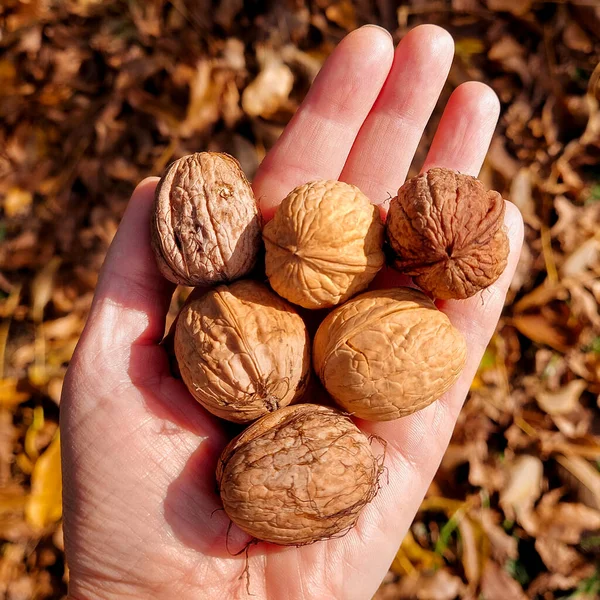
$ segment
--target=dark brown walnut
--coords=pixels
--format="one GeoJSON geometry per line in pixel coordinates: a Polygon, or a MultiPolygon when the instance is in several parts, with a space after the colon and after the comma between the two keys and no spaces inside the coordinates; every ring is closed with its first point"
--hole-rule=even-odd
{"type": "Polygon", "coordinates": [[[258,206],[250,185],[237,161],[225,153],[203,152],[186,156],[172,163],[156,188],[155,203],[152,225],[152,243],[160,271],[168,280],[182,285],[197,286],[229,281],[242,277],[250,271],[254,265],[261,246],[261,220],[258,206]]]}
{"type": "Polygon", "coordinates": [[[314,367],[325,388],[341,407],[360,418],[378,421],[391,420],[409,415],[427,406],[442,396],[457,380],[465,363],[466,355],[466,344],[463,336],[425,294],[415,289],[403,287],[364,293],[354,298],[331,312],[321,324],[314,338],[313,351],[314,367]]]}
{"type": "Polygon", "coordinates": [[[254,538],[282,545],[302,545],[344,534],[355,525],[361,510],[376,494],[382,466],[371,450],[369,440],[346,415],[335,409],[311,404],[301,404],[284,408],[257,421],[231,442],[223,451],[217,467],[217,482],[225,511],[232,521],[254,538]]]}
{"type": "Polygon", "coordinates": [[[174,348],[181,376],[193,396],[210,412],[222,418],[239,423],[249,422],[290,403],[302,394],[308,383],[310,366],[308,333],[302,319],[290,305],[261,284],[243,279],[228,286],[221,285],[183,307],[175,329],[174,348]]]}
{"type": "Polygon", "coordinates": [[[506,267],[509,248],[509,244],[504,223],[505,204],[499,192],[487,190],[478,179],[443,168],[435,168],[409,180],[399,189],[398,194],[391,202],[386,225],[387,237],[394,255],[393,266],[399,271],[415,278],[415,282],[425,291],[440,299],[466,299],[495,282],[506,267]]]}

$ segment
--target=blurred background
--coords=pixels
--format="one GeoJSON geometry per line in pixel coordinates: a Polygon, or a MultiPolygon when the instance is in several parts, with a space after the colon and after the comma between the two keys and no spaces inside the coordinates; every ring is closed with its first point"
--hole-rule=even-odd
{"type": "MultiPolygon", "coordinates": [[[[456,40],[456,56],[448,83],[416,156],[413,172],[421,164],[443,106],[453,88],[469,79],[491,84],[502,102],[502,115],[481,179],[518,205],[526,222],[526,244],[501,322],[482,362],[442,466],[376,598],[438,600],[461,598],[492,600],[569,598],[587,600],[600,597],[600,424],[599,417],[600,369],[600,6],[599,0],[339,0],[246,1],[240,0],[3,0],[0,4],[0,464],[0,597],[12,600],[63,598],[67,580],[61,525],[60,452],[57,425],[63,376],[86,318],[100,267],[134,185],[147,175],[160,174],[169,161],[196,150],[222,150],[237,156],[249,178],[292,116],[326,57],[347,32],[370,21],[385,26],[397,40],[418,23],[436,23],[449,30],[456,40]]],[[[184,292],[174,298],[172,311],[179,305],[184,292]]]]}

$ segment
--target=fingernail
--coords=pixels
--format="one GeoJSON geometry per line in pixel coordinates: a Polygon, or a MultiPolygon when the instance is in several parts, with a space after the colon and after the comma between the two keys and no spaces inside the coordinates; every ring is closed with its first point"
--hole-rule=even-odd
{"type": "Polygon", "coordinates": [[[390,32],[386,29],[385,28],[378,25],[369,23],[362,26],[360,29],[367,28],[372,28],[385,32],[392,40],[392,36],[390,32]]]}

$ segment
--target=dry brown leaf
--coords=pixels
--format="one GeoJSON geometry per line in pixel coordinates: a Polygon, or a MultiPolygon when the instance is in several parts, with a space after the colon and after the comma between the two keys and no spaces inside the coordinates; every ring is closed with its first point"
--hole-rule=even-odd
{"type": "Polygon", "coordinates": [[[407,576],[401,580],[397,589],[398,599],[423,600],[453,600],[458,596],[462,596],[465,590],[465,586],[462,580],[458,577],[452,574],[446,569],[439,569],[432,574],[422,573],[417,573],[407,576]]]}
{"type": "Polygon", "coordinates": [[[573,456],[559,455],[554,458],[563,468],[558,471],[570,486],[576,493],[579,500],[591,507],[600,510],[600,472],[590,462],[579,456],[573,456]]]}
{"type": "Polygon", "coordinates": [[[583,504],[577,503],[558,502],[562,490],[556,489],[544,496],[540,502],[535,512],[536,531],[566,544],[578,544],[583,533],[587,531],[595,531],[600,529],[600,511],[591,508],[583,504]]]}
{"type": "Polygon", "coordinates": [[[294,84],[294,77],[289,67],[282,62],[271,50],[264,48],[261,53],[257,49],[257,54],[262,55],[262,67],[260,73],[245,89],[242,95],[242,107],[245,113],[252,117],[258,117],[269,118],[279,109],[288,98],[294,84]]]}
{"type": "Polygon", "coordinates": [[[541,314],[529,314],[525,315],[518,315],[512,318],[511,322],[520,332],[534,342],[547,345],[561,352],[566,352],[568,348],[567,337],[563,331],[554,326],[541,314]]]}
{"type": "MultiPolygon", "coordinates": [[[[543,594],[557,590],[571,590],[576,588],[581,581],[594,575],[595,567],[594,563],[589,563],[566,576],[558,573],[542,573],[530,584],[527,591],[528,597],[532,599],[543,598],[543,594]]],[[[587,598],[584,596],[577,596],[576,600],[596,600],[593,598],[587,598]]]]}
{"type": "Polygon", "coordinates": [[[516,559],[518,556],[518,541],[516,537],[507,534],[505,530],[497,524],[499,518],[498,514],[488,509],[481,511],[481,524],[490,544],[490,552],[495,561],[502,564],[508,559],[516,559]]]}
{"type": "Polygon", "coordinates": [[[551,415],[564,415],[573,412],[580,406],[579,399],[582,393],[586,389],[587,383],[583,380],[573,380],[558,390],[552,391],[541,391],[536,395],[536,399],[540,407],[547,413],[551,415]]]}
{"type": "Polygon", "coordinates": [[[488,561],[484,569],[481,584],[481,593],[485,600],[526,600],[527,596],[523,591],[519,583],[515,580],[503,569],[496,562],[488,561]]]}
{"type": "Polygon", "coordinates": [[[534,504],[541,494],[543,475],[543,464],[538,457],[530,455],[521,455],[510,465],[508,479],[506,486],[500,493],[499,503],[507,517],[512,520],[516,519],[520,521],[528,517],[532,510],[534,504]]]}
{"type": "Polygon", "coordinates": [[[536,538],[535,547],[542,560],[545,564],[549,571],[559,573],[563,575],[569,575],[576,568],[582,565],[584,561],[581,555],[571,547],[551,537],[542,534],[536,538]]]}

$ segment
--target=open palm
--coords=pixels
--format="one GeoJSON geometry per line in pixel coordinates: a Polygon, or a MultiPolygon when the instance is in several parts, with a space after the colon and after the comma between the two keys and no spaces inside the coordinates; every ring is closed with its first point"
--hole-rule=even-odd
{"type": "MultiPolygon", "coordinates": [[[[173,287],[159,275],[150,249],[149,222],[156,177],[137,186],[105,262],[88,322],[72,361],[65,384],[61,412],[64,483],[64,511],[67,558],[70,568],[70,599],[123,598],[205,599],[246,598],[245,556],[230,553],[244,547],[248,537],[233,527],[226,546],[228,522],[215,491],[214,464],[228,437],[219,422],[194,401],[181,382],[170,375],[166,352],[159,344],[173,287]]],[[[253,185],[267,219],[277,204],[295,186],[314,179],[338,179],[357,185],[373,202],[382,203],[402,185],[415,151],[449,71],[453,52],[453,40],[443,29],[421,25],[406,35],[395,51],[390,36],[379,28],[366,26],[348,35],[328,59],[302,106],[263,163],[253,185]]],[[[467,365],[460,380],[440,401],[405,419],[384,423],[359,423],[364,429],[388,440],[386,462],[389,475],[375,500],[363,511],[357,526],[344,537],[299,548],[259,544],[249,554],[250,591],[253,597],[279,600],[308,599],[369,599],[378,587],[439,465],[476,368],[497,322],[521,247],[522,221],[513,205],[507,205],[506,220],[512,249],[507,270],[493,286],[470,300],[438,304],[466,337],[469,348],[467,365]]],[[[423,169],[440,165],[477,176],[498,117],[499,107],[495,94],[482,83],[463,83],[450,97],[423,169]]],[[[377,278],[378,285],[393,285],[394,274],[387,272],[377,278]]]]}

